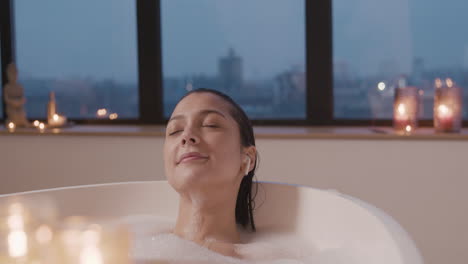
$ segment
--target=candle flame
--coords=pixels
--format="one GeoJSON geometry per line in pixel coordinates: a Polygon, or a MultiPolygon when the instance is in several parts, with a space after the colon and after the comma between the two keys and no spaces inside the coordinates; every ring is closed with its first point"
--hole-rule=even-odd
{"type": "Polygon", "coordinates": [[[118,118],[118,114],[117,113],[113,113],[109,115],[109,119],[112,120],[114,120],[118,118]]]}
{"type": "Polygon", "coordinates": [[[407,125],[405,129],[407,131],[405,132],[409,132],[408,133],[412,131],[412,127],[409,125],[407,125]]]}
{"type": "Polygon", "coordinates": [[[8,128],[11,129],[15,129],[15,124],[13,122],[9,122],[8,124],[8,128]]]}
{"type": "Polygon", "coordinates": [[[54,121],[58,121],[59,119],[59,115],[58,114],[54,114],[52,117],[54,121]]]}
{"type": "Polygon", "coordinates": [[[406,113],[406,106],[402,103],[400,103],[397,108],[398,113],[401,115],[407,114],[406,113]]]}
{"type": "Polygon", "coordinates": [[[45,124],[43,123],[41,123],[38,125],[39,129],[43,130],[45,128],[45,124]]]}
{"type": "Polygon", "coordinates": [[[10,256],[15,258],[18,257],[22,257],[26,255],[28,250],[27,245],[27,238],[26,233],[22,230],[18,230],[20,231],[12,231],[8,236],[8,249],[10,256]]]}
{"type": "Polygon", "coordinates": [[[443,117],[442,118],[451,116],[452,114],[452,113],[449,107],[444,104],[440,104],[442,105],[439,105],[437,109],[439,117],[443,117]]]}
{"type": "Polygon", "coordinates": [[[98,109],[97,112],[97,116],[100,117],[105,117],[107,114],[107,109],[103,108],[102,109],[98,109]]]}
{"type": "Polygon", "coordinates": [[[37,127],[39,126],[40,122],[37,120],[36,119],[33,123],[34,126],[37,127]]]}

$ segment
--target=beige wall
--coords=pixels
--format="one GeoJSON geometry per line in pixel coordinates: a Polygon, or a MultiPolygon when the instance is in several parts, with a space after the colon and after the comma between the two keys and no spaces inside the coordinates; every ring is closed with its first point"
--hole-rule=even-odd
{"type": "MultiPolygon", "coordinates": [[[[464,264],[468,258],[468,193],[466,189],[468,185],[468,141],[372,140],[331,140],[293,139],[287,140],[259,139],[257,144],[261,157],[257,180],[268,180],[302,184],[320,188],[330,188],[359,198],[375,205],[394,217],[413,236],[427,264],[447,263],[464,264]]],[[[162,139],[157,137],[30,136],[4,135],[0,137],[0,193],[6,193],[45,188],[108,182],[163,179],[162,139]]]]}

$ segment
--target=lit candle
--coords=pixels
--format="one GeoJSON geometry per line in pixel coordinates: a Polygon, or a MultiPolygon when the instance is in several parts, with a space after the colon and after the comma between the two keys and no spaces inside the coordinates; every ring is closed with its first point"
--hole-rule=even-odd
{"type": "Polygon", "coordinates": [[[35,120],[33,123],[34,127],[38,127],[40,123],[38,120],[35,120]]]}
{"type": "Polygon", "coordinates": [[[41,132],[43,132],[43,131],[45,128],[45,124],[41,122],[42,123],[39,123],[38,127],[41,132]]]}
{"type": "Polygon", "coordinates": [[[16,128],[16,126],[13,122],[9,122],[7,126],[9,131],[10,132],[14,132],[15,128],[16,128]]]}
{"type": "Polygon", "coordinates": [[[394,126],[397,131],[404,132],[410,132],[412,129],[412,124],[413,120],[411,119],[410,110],[409,112],[410,105],[407,103],[402,103],[402,102],[397,104],[394,115],[394,126]],[[408,127],[410,127],[410,131],[408,131],[408,127]]]}
{"type": "Polygon", "coordinates": [[[419,88],[412,86],[407,86],[405,77],[403,77],[399,79],[397,88],[395,89],[394,104],[393,123],[395,131],[399,133],[409,133],[417,128],[418,115],[419,99],[419,88]]]}
{"type": "Polygon", "coordinates": [[[407,112],[407,108],[405,104],[404,103],[400,103],[397,108],[397,114],[395,118],[399,120],[408,120],[409,118],[407,112]]]}
{"type": "Polygon", "coordinates": [[[96,117],[102,118],[107,116],[107,109],[103,108],[102,109],[98,109],[96,115],[98,116],[96,117]]]}
{"type": "Polygon", "coordinates": [[[411,133],[412,129],[411,125],[407,125],[405,128],[405,130],[407,133],[411,133]]]}
{"type": "Polygon", "coordinates": [[[62,116],[57,114],[53,114],[52,116],[53,117],[49,119],[48,122],[50,126],[61,126],[65,124],[66,120],[66,118],[62,116]]]}
{"type": "Polygon", "coordinates": [[[9,206],[9,215],[7,221],[9,232],[7,239],[8,245],[8,250],[10,257],[14,258],[18,258],[26,256],[28,252],[28,239],[24,229],[25,223],[23,213],[23,209],[22,205],[18,203],[14,203],[9,206]]]}
{"type": "Polygon", "coordinates": [[[26,255],[28,250],[28,242],[26,234],[23,230],[14,230],[9,233],[8,238],[8,250],[11,257],[16,258],[22,257],[26,255]]]}
{"type": "Polygon", "coordinates": [[[453,80],[448,77],[445,81],[438,79],[435,80],[434,107],[434,127],[437,132],[459,132],[461,128],[462,112],[461,114],[462,104],[462,93],[461,88],[457,86],[453,80]]]}
{"type": "Polygon", "coordinates": [[[453,111],[446,105],[444,104],[442,104],[437,107],[437,116],[439,124],[440,129],[443,130],[451,130],[453,125],[453,111]]]}
{"type": "Polygon", "coordinates": [[[109,115],[109,119],[112,120],[114,120],[118,118],[118,114],[117,113],[113,113],[109,115]]]}
{"type": "Polygon", "coordinates": [[[95,230],[88,230],[82,233],[82,242],[84,246],[81,252],[80,257],[80,264],[103,264],[103,257],[101,251],[99,247],[100,239],[101,239],[99,231],[95,230]]]}

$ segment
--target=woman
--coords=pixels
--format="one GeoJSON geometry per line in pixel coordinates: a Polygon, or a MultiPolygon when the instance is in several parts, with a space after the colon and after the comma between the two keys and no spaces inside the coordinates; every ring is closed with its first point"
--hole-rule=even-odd
{"type": "Polygon", "coordinates": [[[203,89],[198,89],[190,92],[183,97],[176,106],[167,124],[164,152],[165,172],[169,183],[180,195],[178,218],[172,233],[184,239],[189,240],[218,253],[228,256],[242,258],[234,245],[241,243],[238,227],[255,231],[253,212],[252,179],[256,169],[257,155],[253,131],[250,121],[244,112],[231,98],[215,90],[203,89]]]}

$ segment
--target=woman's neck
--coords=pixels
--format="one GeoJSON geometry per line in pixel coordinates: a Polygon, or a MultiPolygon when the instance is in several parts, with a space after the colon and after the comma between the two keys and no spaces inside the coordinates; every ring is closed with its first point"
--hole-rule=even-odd
{"type": "Polygon", "coordinates": [[[185,239],[193,241],[203,246],[210,248],[210,244],[217,242],[233,244],[240,243],[240,238],[235,219],[235,200],[225,201],[221,201],[214,199],[197,199],[187,196],[181,196],[179,206],[179,212],[175,227],[173,231],[176,235],[185,239]]]}

